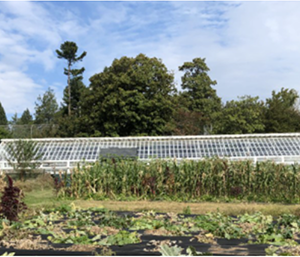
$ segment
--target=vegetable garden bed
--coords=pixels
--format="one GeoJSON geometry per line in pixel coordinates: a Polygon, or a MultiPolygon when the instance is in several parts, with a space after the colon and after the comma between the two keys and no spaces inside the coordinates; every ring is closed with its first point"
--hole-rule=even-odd
{"type": "Polygon", "coordinates": [[[235,217],[228,216],[217,213],[211,213],[204,215],[185,215],[170,213],[156,213],[152,211],[144,212],[113,212],[103,208],[93,208],[86,210],[80,210],[74,206],[66,206],[41,212],[29,218],[24,218],[19,222],[10,222],[4,219],[0,220],[0,255],[13,253],[17,255],[111,255],[135,256],[140,255],[245,255],[266,255],[279,254],[299,255],[300,251],[299,241],[300,227],[300,221],[298,217],[286,214],[276,218],[257,213],[251,215],[246,214],[235,217]]]}

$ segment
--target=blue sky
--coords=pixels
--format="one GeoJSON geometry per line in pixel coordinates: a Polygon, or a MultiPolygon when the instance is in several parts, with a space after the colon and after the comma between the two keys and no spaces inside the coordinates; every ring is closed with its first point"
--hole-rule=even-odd
{"type": "Polygon", "coordinates": [[[293,88],[300,92],[300,35],[299,31],[300,17],[300,2],[208,2],[202,1],[190,2],[54,2],[0,2],[0,100],[9,119],[16,112],[20,116],[27,107],[34,114],[34,106],[38,96],[43,94],[49,87],[53,89],[60,104],[67,77],[62,73],[66,63],[57,57],[55,51],[65,41],[75,41],[79,47],[79,53],[86,50],[87,56],[76,67],[85,67],[84,82],[88,86],[90,77],[112,63],[113,59],[125,56],[133,57],[143,52],[147,56],[160,58],[170,71],[174,72],[177,87],[180,88],[180,78],[183,74],[178,71],[178,66],[197,57],[206,58],[206,62],[210,70],[209,74],[217,83],[215,89],[224,102],[245,95],[259,96],[263,100],[271,95],[272,90],[278,91],[282,87],[293,88]]]}

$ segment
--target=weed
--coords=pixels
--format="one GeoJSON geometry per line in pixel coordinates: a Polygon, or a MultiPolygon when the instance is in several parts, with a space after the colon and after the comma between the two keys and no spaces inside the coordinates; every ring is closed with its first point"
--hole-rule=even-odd
{"type": "Polygon", "coordinates": [[[191,211],[190,206],[188,206],[183,209],[183,214],[188,215],[192,214],[191,213],[191,211]]]}

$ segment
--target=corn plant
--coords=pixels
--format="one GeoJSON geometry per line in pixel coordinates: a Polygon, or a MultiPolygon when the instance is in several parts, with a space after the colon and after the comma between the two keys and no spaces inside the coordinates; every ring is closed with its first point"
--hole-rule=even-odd
{"type": "Polygon", "coordinates": [[[228,199],[234,198],[267,201],[296,202],[300,200],[300,169],[299,165],[292,165],[288,166],[271,162],[263,162],[254,164],[250,161],[231,161],[226,159],[215,158],[198,161],[184,160],[179,162],[175,160],[153,160],[148,163],[136,160],[116,160],[112,159],[83,166],[73,170],[70,176],[70,180],[61,190],[61,195],[78,198],[83,197],[92,197],[96,196],[101,197],[115,198],[122,197],[134,197],[146,199],[159,199],[166,197],[173,199],[205,199],[205,197],[228,199]]]}

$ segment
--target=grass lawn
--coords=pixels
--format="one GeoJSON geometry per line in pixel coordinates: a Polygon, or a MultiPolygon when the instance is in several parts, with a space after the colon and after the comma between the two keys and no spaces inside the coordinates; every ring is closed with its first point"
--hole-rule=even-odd
{"type": "Polygon", "coordinates": [[[46,208],[74,203],[77,206],[82,208],[99,207],[101,206],[111,210],[133,211],[152,210],[159,212],[167,212],[182,213],[189,208],[192,214],[204,214],[210,212],[219,212],[230,215],[236,215],[246,213],[252,213],[260,211],[265,214],[276,216],[285,213],[294,214],[300,216],[300,205],[273,204],[269,203],[216,203],[212,202],[190,203],[182,202],[160,201],[126,201],[106,200],[102,201],[90,200],[61,200],[56,198],[52,189],[45,189],[43,190],[35,190],[25,193],[25,203],[32,209],[37,209],[46,208]]]}

